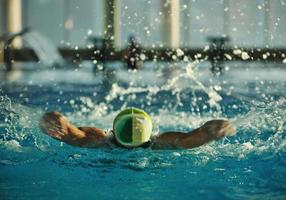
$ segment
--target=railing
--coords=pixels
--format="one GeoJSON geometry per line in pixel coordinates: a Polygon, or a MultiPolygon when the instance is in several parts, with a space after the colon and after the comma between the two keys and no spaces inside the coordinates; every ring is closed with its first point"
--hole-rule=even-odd
{"type": "MultiPolygon", "coordinates": [[[[240,61],[253,62],[251,61],[283,63],[286,64],[286,48],[232,48],[227,45],[228,38],[224,37],[218,38],[209,38],[210,45],[206,48],[182,48],[178,49],[158,48],[144,48],[131,37],[128,45],[126,48],[119,50],[111,49],[105,44],[104,39],[101,46],[96,45],[92,48],[79,48],[75,49],[63,48],[58,49],[64,59],[73,63],[77,63],[86,60],[95,60],[102,63],[117,61],[121,61],[126,63],[128,69],[137,69],[142,67],[144,62],[152,62],[156,61],[165,62],[173,62],[198,60],[199,61],[209,61],[212,65],[211,69],[213,73],[221,72],[222,69],[225,62],[240,61]]],[[[11,70],[13,62],[22,61],[33,61],[37,62],[38,58],[33,49],[12,49],[7,42],[4,48],[4,62],[8,70],[11,70]]],[[[8,42],[12,42],[11,38],[8,42]]]]}

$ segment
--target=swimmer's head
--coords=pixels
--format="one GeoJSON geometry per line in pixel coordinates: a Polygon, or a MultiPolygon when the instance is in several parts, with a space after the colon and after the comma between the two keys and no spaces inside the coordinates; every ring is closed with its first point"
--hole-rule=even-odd
{"type": "Polygon", "coordinates": [[[134,108],[129,108],[120,112],[115,118],[113,122],[113,129],[115,137],[118,143],[126,147],[137,147],[149,141],[151,136],[152,130],[152,119],[147,113],[140,109],[134,108]]]}

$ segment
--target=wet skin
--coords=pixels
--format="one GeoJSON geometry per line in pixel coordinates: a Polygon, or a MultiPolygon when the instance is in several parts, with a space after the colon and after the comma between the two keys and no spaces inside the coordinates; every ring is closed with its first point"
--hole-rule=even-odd
{"type": "MultiPolygon", "coordinates": [[[[53,138],[74,146],[94,148],[103,147],[109,146],[110,142],[107,140],[110,140],[110,136],[104,131],[96,127],[77,127],[68,121],[68,119],[58,112],[55,111],[44,114],[40,121],[40,127],[42,131],[53,138]]],[[[188,149],[200,146],[209,142],[220,139],[226,136],[230,136],[235,134],[235,128],[229,121],[225,120],[211,120],[202,125],[201,127],[196,129],[189,132],[180,132],[176,131],[166,132],[162,133],[155,137],[151,138],[152,144],[152,149],[174,149],[179,148],[188,149]]]]}

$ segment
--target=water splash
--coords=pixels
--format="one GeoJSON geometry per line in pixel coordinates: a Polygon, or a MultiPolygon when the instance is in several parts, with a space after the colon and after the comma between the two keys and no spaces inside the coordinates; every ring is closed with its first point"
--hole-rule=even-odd
{"type": "Polygon", "coordinates": [[[278,100],[266,102],[256,103],[256,106],[251,108],[251,110],[246,114],[242,116],[238,116],[231,122],[238,127],[246,129],[249,128],[253,128],[259,131],[256,132],[262,132],[259,130],[264,130],[273,131],[277,133],[281,133],[286,130],[285,129],[286,115],[286,99],[282,97],[282,98],[278,99],[278,100]]]}
{"type": "Polygon", "coordinates": [[[38,146],[37,141],[42,136],[38,136],[34,131],[38,129],[38,121],[43,112],[39,110],[35,109],[29,108],[20,104],[12,102],[10,98],[6,96],[0,96],[0,110],[1,116],[0,114],[1,121],[4,121],[0,125],[0,132],[1,130],[0,137],[1,143],[5,145],[9,148],[9,146],[13,148],[13,147],[18,148],[21,146],[38,146]]]}
{"type": "Polygon", "coordinates": [[[44,66],[48,66],[61,65],[65,62],[64,61],[62,57],[59,53],[56,46],[48,39],[36,31],[31,31],[23,36],[24,41],[26,42],[28,46],[32,47],[33,51],[34,50],[40,61],[44,66]]]}
{"type": "MultiPolygon", "coordinates": [[[[106,130],[112,127],[112,120],[118,111],[129,106],[133,106],[136,102],[149,112],[153,117],[157,131],[178,130],[187,131],[193,129],[214,118],[214,116],[220,118],[225,118],[226,116],[223,110],[229,109],[237,113],[235,106],[228,107],[227,103],[223,104],[225,99],[234,97],[240,101],[236,105],[240,104],[249,107],[250,109],[235,115],[231,120],[238,128],[238,132],[236,136],[226,139],[222,141],[209,144],[195,150],[177,152],[180,158],[190,154],[202,159],[203,163],[207,163],[209,159],[215,159],[222,155],[242,158],[253,153],[258,154],[262,152],[282,152],[285,148],[285,109],[286,101],[284,97],[277,98],[262,99],[257,99],[253,102],[250,97],[244,96],[238,93],[230,92],[227,97],[221,94],[228,94],[227,87],[222,87],[218,84],[213,85],[204,83],[197,78],[195,65],[187,65],[184,71],[179,71],[175,77],[166,78],[166,80],[154,85],[136,83],[136,79],[131,83],[126,85],[119,81],[112,84],[111,88],[102,99],[97,96],[85,95],[78,93],[78,97],[68,100],[66,106],[70,107],[73,112],[70,111],[65,113],[71,121],[78,125],[84,124],[85,125],[98,126],[106,130]],[[207,104],[211,109],[205,111],[199,107],[205,107],[207,104]],[[184,107],[191,104],[191,108],[184,107]]],[[[60,146],[57,141],[53,141],[41,133],[38,127],[38,121],[41,115],[44,111],[40,109],[24,106],[19,103],[14,102],[5,95],[1,97],[0,105],[1,113],[1,132],[2,146],[9,146],[13,148],[30,147],[35,147],[42,150],[56,146],[65,149],[66,145],[60,146]]],[[[136,161],[143,169],[148,168],[150,161],[144,159],[141,161],[136,161]]],[[[265,87],[265,84],[261,85],[257,84],[252,87],[265,87]]],[[[171,158],[170,163],[174,162],[171,158]]]]}

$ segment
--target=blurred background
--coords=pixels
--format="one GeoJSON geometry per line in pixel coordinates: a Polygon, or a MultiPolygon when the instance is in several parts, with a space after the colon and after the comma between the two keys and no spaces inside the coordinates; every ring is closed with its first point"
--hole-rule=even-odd
{"type": "MultiPolygon", "coordinates": [[[[192,61],[200,58],[211,61],[213,68],[216,61],[233,60],[251,61],[264,60],[275,61],[279,63],[286,63],[285,56],[286,41],[283,37],[286,33],[286,0],[215,0],[211,1],[203,0],[157,0],[153,1],[147,0],[134,1],[130,0],[87,0],[83,1],[73,0],[40,0],[36,1],[30,0],[1,0],[0,20],[0,32],[2,44],[1,57],[2,62],[11,65],[11,61],[23,60],[27,61],[32,60],[31,51],[17,51],[13,53],[13,49],[22,49],[25,43],[35,51],[36,57],[46,65],[52,65],[47,61],[43,60],[43,56],[56,58],[61,56],[74,62],[75,60],[120,61],[125,60],[130,68],[139,68],[139,63],[130,66],[130,58],[134,57],[140,61],[154,61],[155,54],[166,53],[166,48],[176,49],[181,48],[182,52],[177,51],[175,56],[180,60],[191,58],[192,61]],[[111,57],[100,58],[90,54],[97,54],[91,51],[80,51],[88,49],[99,50],[101,57],[111,53],[111,57]],[[151,52],[145,51],[146,54],[140,55],[145,49],[160,48],[161,52],[151,52]],[[130,49],[136,49],[137,55],[133,55],[130,49]],[[57,48],[65,49],[56,55],[57,48]],[[228,46],[228,53],[220,52],[228,46]],[[114,51],[124,49],[129,46],[129,50],[123,51],[114,51]],[[240,47],[238,52],[233,50],[240,47]],[[17,38],[19,35],[25,39],[17,38]],[[245,48],[245,53],[240,49],[245,48]],[[12,49],[9,43],[13,44],[12,49]],[[185,59],[182,55],[187,55],[185,59]],[[35,32],[31,34],[26,32],[35,32]]],[[[164,54],[161,60],[171,60],[164,54]]],[[[10,70],[11,66],[5,67],[10,70]]]]}
{"type": "MultiPolygon", "coordinates": [[[[231,44],[235,45],[251,47],[280,47],[286,45],[286,41],[284,37],[286,33],[286,4],[285,0],[214,0],[210,1],[206,0],[157,0],[153,1],[149,0],[142,0],[138,1],[128,0],[114,0],[117,19],[121,23],[116,31],[116,42],[119,47],[123,47],[127,44],[127,40],[130,35],[134,35],[142,45],[149,47],[156,45],[164,44],[164,30],[166,15],[169,12],[166,3],[172,3],[176,7],[172,10],[176,22],[178,45],[192,47],[201,47],[207,44],[206,37],[211,36],[215,36],[228,35],[231,39],[231,44]]],[[[11,31],[18,31],[25,27],[31,27],[46,36],[58,46],[74,46],[85,47],[87,37],[91,35],[102,37],[105,31],[104,24],[105,17],[104,0],[60,0],[1,0],[0,17],[1,15],[0,28],[1,34],[11,31]],[[10,23],[17,23],[19,27],[12,27],[10,23]],[[16,16],[11,16],[10,11],[16,16]]]]}

